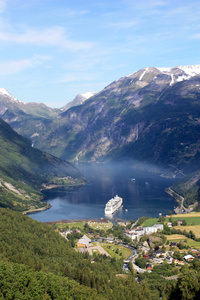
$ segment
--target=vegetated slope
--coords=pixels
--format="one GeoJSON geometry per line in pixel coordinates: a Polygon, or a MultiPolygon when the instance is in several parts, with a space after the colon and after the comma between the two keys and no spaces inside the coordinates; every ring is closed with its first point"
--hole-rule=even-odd
{"type": "Polygon", "coordinates": [[[123,261],[113,258],[104,256],[96,253],[92,259],[87,253],[78,253],[71,246],[71,244],[50,226],[34,220],[17,212],[8,209],[0,208],[0,297],[3,299],[104,299],[116,300],[120,299],[137,300],[158,300],[162,297],[164,299],[198,299],[200,288],[200,264],[198,260],[185,266],[180,273],[177,281],[164,279],[165,275],[169,269],[166,263],[161,266],[157,266],[150,275],[149,273],[137,275],[133,273],[121,274],[123,261]],[[139,277],[139,282],[137,282],[135,276],[139,277]]]}
{"type": "Polygon", "coordinates": [[[173,190],[184,197],[184,206],[187,207],[196,203],[197,205],[195,208],[195,210],[200,211],[200,168],[198,171],[194,172],[193,173],[186,176],[180,180],[175,184],[172,187],[173,190]]]}
{"type": "Polygon", "coordinates": [[[48,299],[86,299],[86,295],[90,299],[139,299],[139,295],[143,295],[143,299],[160,299],[150,296],[155,294],[149,291],[145,284],[138,285],[134,278],[130,277],[124,279],[114,276],[122,270],[122,260],[118,261],[112,258],[100,255],[95,255],[93,264],[87,253],[83,254],[77,253],[66,239],[62,237],[48,225],[38,222],[11,210],[0,208],[0,265],[2,268],[0,272],[0,295],[7,299],[14,297],[14,299],[20,299],[21,294],[30,295],[33,291],[33,295],[38,295],[38,299],[44,299],[39,297],[41,295],[48,299]],[[64,298],[65,294],[68,297],[64,298]]]}
{"type": "Polygon", "coordinates": [[[30,140],[24,138],[18,134],[6,123],[0,118],[0,197],[0,206],[12,208],[12,209],[22,211],[43,207],[46,205],[39,200],[43,197],[40,189],[47,187],[52,184],[61,185],[78,184],[82,183],[86,180],[81,176],[80,172],[69,163],[32,147],[30,140]]]}

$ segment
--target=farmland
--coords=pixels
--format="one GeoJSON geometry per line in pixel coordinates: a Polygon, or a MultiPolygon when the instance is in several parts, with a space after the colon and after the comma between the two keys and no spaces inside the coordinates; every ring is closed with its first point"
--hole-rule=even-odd
{"type": "Polygon", "coordinates": [[[186,241],[186,246],[188,246],[196,248],[200,248],[200,242],[198,242],[186,237],[186,236],[179,234],[174,234],[172,235],[166,235],[166,237],[169,242],[173,242],[176,241],[174,242],[186,241]]]}
{"type": "Polygon", "coordinates": [[[198,239],[199,237],[200,239],[200,225],[196,225],[192,226],[176,226],[173,228],[178,229],[182,231],[186,230],[185,231],[187,232],[192,231],[198,239]]]}

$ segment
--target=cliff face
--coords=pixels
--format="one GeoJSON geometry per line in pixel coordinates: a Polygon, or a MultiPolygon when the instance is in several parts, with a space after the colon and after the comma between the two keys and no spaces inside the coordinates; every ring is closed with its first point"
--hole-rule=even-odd
{"type": "Polygon", "coordinates": [[[171,164],[182,169],[194,168],[199,160],[200,130],[200,66],[189,66],[164,69],[158,68],[146,68],[115,81],[100,92],[87,100],[81,105],[70,108],[66,111],[57,115],[53,120],[40,118],[30,130],[26,120],[27,127],[23,128],[24,121],[12,122],[12,126],[22,134],[30,137],[34,145],[38,148],[65,159],[79,161],[103,161],[127,158],[167,165],[171,164]]]}
{"type": "Polygon", "coordinates": [[[200,138],[199,134],[200,102],[200,88],[199,90],[200,79],[199,74],[186,79],[183,70],[175,68],[171,70],[169,74],[154,68],[148,68],[137,72],[112,83],[101,92],[91,98],[82,105],[72,108],[61,114],[53,121],[49,125],[43,136],[43,142],[38,134],[35,140],[35,145],[40,148],[46,151],[67,159],[82,161],[102,161],[119,158],[127,157],[139,160],[154,162],[161,164],[174,164],[184,168],[196,161],[199,156],[199,152],[200,138]]]}

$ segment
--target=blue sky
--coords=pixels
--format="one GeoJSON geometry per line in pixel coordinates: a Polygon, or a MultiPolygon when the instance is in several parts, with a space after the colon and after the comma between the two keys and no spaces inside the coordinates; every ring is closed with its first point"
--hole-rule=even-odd
{"type": "Polygon", "coordinates": [[[106,0],[0,0],[0,87],[6,88],[15,98],[25,102],[41,102],[51,107],[62,107],[79,93],[91,91],[98,92],[111,82],[142,68],[151,66],[160,67],[170,67],[180,65],[200,64],[200,4],[198,0],[106,0]]]}

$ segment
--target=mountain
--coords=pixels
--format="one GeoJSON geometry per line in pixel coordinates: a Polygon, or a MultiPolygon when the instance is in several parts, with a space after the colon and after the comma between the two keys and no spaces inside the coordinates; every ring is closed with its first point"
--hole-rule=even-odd
{"type": "Polygon", "coordinates": [[[53,118],[57,116],[57,109],[53,109],[41,103],[25,103],[19,100],[18,100],[14,97],[4,88],[0,88],[0,110],[1,112],[0,117],[4,116],[4,119],[8,119],[9,122],[12,121],[11,117],[15,118],[16,121],[20,116],[20,114],[25,115],[31,115],[36,117],[47,118],[53,118]]]}
{"type": "Polygon", "coordinates": [[[196,211],[200,211],[200,168],[195,172],[194,172],[191,174],[189,174],[181,179],[172,186],[171,189],[183,197],[184,197],[184,207],[188,208],[189,207],[195,208],[196,211]]]}
{"type": "MultiPolygon", "coordinates": [[[[2,117],[20,134],[31,139],[34,146],[42,150],[67,160],[97,162],[127,158],[164,166],[171,166],[183,170],[195,170],[199,161],[199,147],[200,139],[199,134],[200,76],[200,65],[180,66],[169,68],[162,68],[148,67],[121,78],[115,81],[79,105],[57,112],[57,116],[50,117],[38,116],[20,112],[15,113],[8,107],[2,117]],[[9,114],[14,116],[8,118],[9,114]]],[[[11,99],[10,103],[17,102],[11,99]]]]}
{"type": "Polygon", "coordinates": [[[0,200],[0,207],[8,207],[14,210],[25,211],[49,206],[41,201],[40,200],[44,197],[41,190],[52,186],[61,185],[66,186],[83,184],[85,180],[77,169],[69,163],[32,147],[31,145],[31,141],[19,135],[6,123],[0,118],[0,200]]]}
{"type": "Polygon", "coordinates": [[[60,114],[64,112],[70,108],[81,104],[88,99],[96,93],[90,92],[77,95],[74,100],[73,100],[61,108],[53,109],[41,103],[25,103],[19,100],[14,97],[4,88],[0,88],[0,117],[5,121],[10,124],[13,129],[24,136],[32,140],[37,139],[37,135],[36,130],[42,134],[48,127],[52,120],[56,118],[60,114]]]}
{"type": "Polygon", "coordinates": [[[62,108],[61,109],[62,112],[67,111],[69,108],[83,104],[84,102],[96,94],[93,92],[85,92],[87,93],[79,94],[73,99],[75,100],[73,100],[68,103],[62,108]]]}
{"type": "MultiPolygon", "coordinates": [[[[87,100],[81,105],[69,109],[46,123],[38,124],[28,132],[27,127],[23,128],[24,123],[20,123],[21,133],[30,137],[36,147],[47,152],[65,159],[79,161],[106,161],[116,159],[130,158],[138,161],[154,163],[167,166],[172,165],[181,169],[196,168],[199,161],[200,128],[200,66],[182,66],[170,68],[157,68],[151,67],[140,70],[113,82],[100,92],[87,100]]],[[[12,123],[13,127],[18,130],[16,124],[12,123]]]]}

